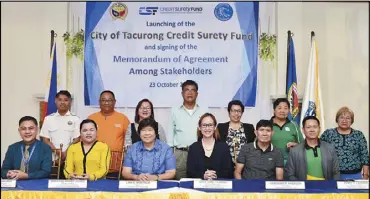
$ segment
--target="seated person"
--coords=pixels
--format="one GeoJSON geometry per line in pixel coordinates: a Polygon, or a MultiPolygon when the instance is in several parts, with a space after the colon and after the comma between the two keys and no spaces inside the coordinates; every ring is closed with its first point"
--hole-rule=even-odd
{"type": "MultiPolygon", "coordinates": [[[[127,129],[125,136],[125,147],[128,147],[137,142],[141,140],[139,134],[137,130],[139,122],[144,119],[149,118],[155,119],[154,116],[154,111],[152,102],[147,99],[143,99],[137,104],[135,112],[135,122],[130,124],[127,129]]],[[[162,126],[158,123],[158,133],[156,136],[156,138],[161,140],[162,141],[166,142],[166,139],[164,130],[162,126]]]]}
{"type": "Polygon", "coordinates": [[[289,154],[288,159],[285,170],[286,170],[286,178],[290,180],[339,180],[340,178],[339,162],[337,156],[334,146],[326,142],[322,141],[318,138],[320,131],[320,121],[314,116],[308,116],[304,118],[302,123],[303,127],[303,131],[306,137],[304,142],[301,143],[292,148],[289,154]]]}
{"type": "Polygon", "coordinates": [[[204,113],[200,118],[198,124],[198,128],[197,133],[198,137],[198,141],[192,144],[189,149],[187,160],[187,177],[192,178],[201,178],[206,180],[210,179],[223,178],[233,178],[233,165],[230,152],[227,143],[219,140],[220,137],[216,126],[217,122],[214,116],[209,113],[204,113]]]}
{"type": "Polygon", "coordinates": [[[46,144],[36,139],[38,131],[38,125],[37,121],[34,117],[28,116],[23,116],[19,121],[19,126],[18,130],[22,140],[13,144],[9,146],[4,159],[1,170],[1,177],[3,178],[20,180],[25,179],[35,179],[48,178],[50,174],[52,166],[52,151],[50,147],[46,144]]]}
{"type": "Polygon", "coordinates": [[[283,180],[283,176],[284,160],[282,151],[271,144],[271,138],[274,132],[272,122],[268,120],[261,120],[257,123],[255,133],[257,138],[255,142],[246,144],[242,147],[238,157],[235,170],[234,175],[236,179],[242,179],[253,180],[257,179],[274,180],[283,180]]]}
{"type": "Polygon", "coordinates": [[[64,174],[67,179],[78,179],[95,180],[103,178],[107,175],[109,169],[111,157],[111,153],[108,144],[98,141],[97,140],[97,125],[94,120],[86,119],[81,122],[80,127],[80,137],[81,141],[77,143],[71,145],[67,150],[67,155],[65,163],[64,174]]]}
{"type": "Polygon", "coordinates": [[[162,141],[156,138],[158,131],[157,122],[151,118],[147,118],[140,121],[138,128],[141,140],[135,143],[129,147],[124,159],[122,171],[122,175],[126,180],[149,181],[163,180],[167,180],[175,178],[176,172],[176,160],[172,149],[169,145],[162,141]]]}

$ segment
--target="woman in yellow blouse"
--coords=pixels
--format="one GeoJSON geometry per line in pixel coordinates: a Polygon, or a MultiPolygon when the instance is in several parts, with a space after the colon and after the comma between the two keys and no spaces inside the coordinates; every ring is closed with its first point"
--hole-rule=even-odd
{"type": "Polygon", "coordinates": [[[81,121],[80,128],[81,141],[77,143],[70,145],[67,151],[67,155],[65,164],[64,173],[67,179],[78,179],[95,180],[103,178],[106,176],[109,170],[111,155],[108,145],[104,143],[97,140],[97,124],[93,120],[88,119],[81,121]]]}

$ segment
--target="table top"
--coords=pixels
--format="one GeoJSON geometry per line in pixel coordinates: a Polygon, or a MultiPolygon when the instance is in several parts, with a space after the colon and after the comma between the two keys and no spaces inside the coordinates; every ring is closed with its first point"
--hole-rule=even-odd
{"type": "MultiPolygon", "coordinates": [[[[369,193],[369,190],[343,190],[337,189],[336,185],[336,181],[306,181],[305,185],[307,189],[301,190],[265,190],[265,180],[237,180],[233,179],[232,182],[233,186],[232,190],[223,190],[201,189],[195,189],[207,192],[238,192],[243,193],[243,192],[266,193],[369,193]]],[[[104,179],[96,181],[88,181],[87,188],[79,189],[48,189],[48,179],[39,179],[37,180],[18,180],[16,188],[1,188],[1,191],[11,190],[12,191],[22,190],[33,191],[52,191],[75,192],[87,192],[91,191],[112,192],[137,192],[148,191],[148,189],[119,189],[119,180],[108,180],[104,179]]],[[[178,182],[176,181],[158,181],[157,189],[165,189],[169,188],[178,187],[190,189],[193,189],[193,181],[178,182]]]]}

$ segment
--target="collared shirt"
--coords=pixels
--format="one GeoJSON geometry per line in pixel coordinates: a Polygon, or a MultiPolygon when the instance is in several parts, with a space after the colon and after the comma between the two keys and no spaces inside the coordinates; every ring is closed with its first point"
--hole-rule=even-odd
{"type": "Polygon", "coordinates": [[[60,148],[60,144],[63,144],[62,151],[66,151],[67,149],[73,141],[73,139],[80,137],[80,118],[69,111],[63,116],[58,113],[58,112],[51,114],[45,117],[40,134],[41,137],[49,138],[52,144],[58,149],[60,148]]]}
{"type": "Polygon", "coordinates": [[[251,180],[257,179],[276,180],[276,168],[283,168],[284,166],[283,155],[281,151],[273,146],[272,144],[263,152],[258,145],[256,140],[255,142],[246,144],[242,147],[238,157],[237,158],[237,163],[244,164],[243,172],[241,178],[251,180]]]}
{"type": "Polygon", "coordinates": [[[325,180],[323,173],[322,164],[321,152],[320,147],[320,139],[318,139],[318,144],[314,147],[312,147],[307,144],[307,140],[305,140],[305,144],[304,146],[306,150],[306,154],[307,170],[307,180],[325,180]]]}
{"type": "MultiPolygon", "coordinates": [[[[28,178],[33,179],[48,178],[50,174],[52,165],[52,152],[50,146],[36,139],[35,142],[31,144],[28,150],[30,155],[29,158],[28,169],[28,178]],[[33,152],[31,157],[31,152],[34,146],[35,147],[33,152]]],[[[26,144],[22,141],[13,144],[9,146],[4,159],[1,169],[1,177],[6,179],[7,172],[10,170],[19,170],[22,162],[22,149],[24,150],[26,144]]]]}
{"type": "Polygon", "coordinates": [[[191,114],[185,109],[184,105],[177,107],[172,108],[171,114],[172,118],[170,120],[170,127],[166,134],[167,142],[171,147],[175,146],[176,147],[187,147],[197,141],[197,129],[199,120],[202,115],[208,111],[206,108],[202,108],[197,103],[194,108],[194,112],[191,114]]]}
{"type": "Polygon", "coordinates": [[[147,150],[144,146],[143,142],[141,141],[135,143],[130,147],[125,155],[124,162],[123,161],[124,166],[132,168],[132,173],[135,174],[149,173],[150,174],[162,174],[166,172],[164,171],[172,170],[176,169],[176,160],[172,149],[166,143],[156,139],[154,146],[151,150],[147,150]]]}
{"type": "Polygon", "coordinates": [[[107,144],[102,142],[96,141],[91,147],[89,151],[84,151],[83,144],[82,142],[75,143],[68,148],[67,153],[64,171],[66,178],[69,179],[72,172],[78,175],[89,174],[89,180],[95,180],[105,178],[109,170],[109,166],[111,159],[111,152],[107,144]]]}
{"type": "Polygon", "coordinates": [[[294,142],[299,143],[303,142],[304,138],[302,133],[301,132],[299,127],[295,122],[288,119],[287,118],[286,123],[285,123],[281,126],[275,123],[273,123],[273,118],[272,116],[271,121],[273,125],[274,134],[272,136],[271,141],[274,146],[282,151],[284,156],[284,160],[287,161],[289,153],[289,151],[286,145],[290,142],[294,142]]]}

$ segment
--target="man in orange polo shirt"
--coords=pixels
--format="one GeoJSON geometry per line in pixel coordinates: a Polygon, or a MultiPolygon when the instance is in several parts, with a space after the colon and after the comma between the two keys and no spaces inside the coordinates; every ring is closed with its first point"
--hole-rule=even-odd
{"type": "MultiPolygon", "coordinates": [[[[106,143],[110,147],[111,151],[123,151],[124,142],[125,138],[125,134],[128,126],[130,123],[129,119],[125,115],[114,110],[115,105],[116,103],[115,96],[113,92],[109,90],[104,90],[100,95],[99,103],[100,105],[100,111],[93,114],[88,117],[88,118],[93,120],[97,123],[98,127],[98,131],[97,140],[106,143]]],[[[110,169],[107,176],[118,176],[118,170],[114,170],[110,169]]],[[[121,157],[118,157],[117,165],[110,165],[110,168],[118,168],[122,161],[121,157]]],[[[112,156],[112,160],[117,158],[112,156]]]]}

